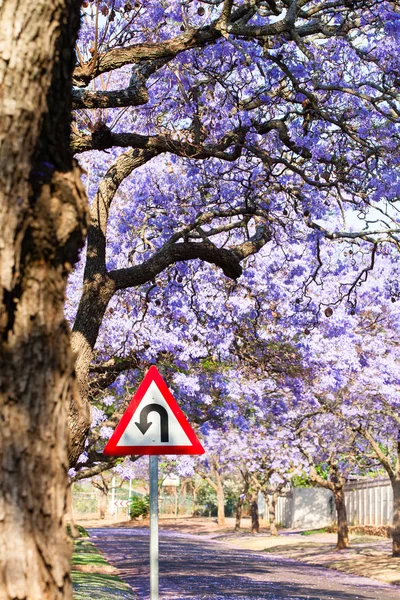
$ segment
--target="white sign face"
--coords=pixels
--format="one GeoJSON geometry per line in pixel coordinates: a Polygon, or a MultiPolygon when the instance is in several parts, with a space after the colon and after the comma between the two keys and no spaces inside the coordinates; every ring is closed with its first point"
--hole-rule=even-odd
{"type": "Polygon", "coordinates": [[[190,446],[191,442],[182,427],[177,418],[164,398],[156,383],[152,381],[132,416],[124,432],[116,445],[117,448],[123,446],[138,446],[136,447],[156,445],[161,446],[190,446]]]}
{"type": "Polygon", "coordinates": [[[173,474],[169,474],[162,482],[162,486],[167,487],[179,487],[180,483],[180,477],[177,475],[173,474]]]}
{"type": "Polygon", "coordinates": [[[104,450],[104,454],[111,456],[142,455],[198,455],[204,453],[204,449],[160,374],[155,366],[151,366],[127,408],[104,450]]]}

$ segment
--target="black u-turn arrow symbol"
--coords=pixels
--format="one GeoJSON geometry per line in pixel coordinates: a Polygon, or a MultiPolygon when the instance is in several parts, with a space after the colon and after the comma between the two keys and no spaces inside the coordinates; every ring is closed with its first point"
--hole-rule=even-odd
{"type": "Polygon", "coordinates": [[[146,406],[141,410],[140,415],[140,422],[135,422],[136,425],[143,435],[144,435],[152,424],[152,422],[148,422],[148,416],[150,412],[156,412],[160,415],[161,435],[161,442],[169,442],[169,435],[168,412],[163,406],[153,403],[146,406]]]}

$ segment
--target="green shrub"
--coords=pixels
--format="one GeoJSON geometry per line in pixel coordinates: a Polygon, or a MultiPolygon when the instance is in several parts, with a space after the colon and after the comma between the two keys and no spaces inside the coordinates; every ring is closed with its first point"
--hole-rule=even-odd
{"type": "Polygon", "coordinates": [[[149,496],[145,496],[141,497],[142,496],[132,496],[129,511],[131,519],[139,518],[140,516],[145,517],[149,514],[150,507],[149,504],[149,496]]]}

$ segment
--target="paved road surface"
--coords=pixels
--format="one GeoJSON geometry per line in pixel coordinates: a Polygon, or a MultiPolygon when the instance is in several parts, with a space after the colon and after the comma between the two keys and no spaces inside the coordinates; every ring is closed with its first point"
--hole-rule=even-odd
{"type": "MultiPolygon", "coordinates": [[[[400,589],[367,579],[293,561],[241,549],[232,549],[221,543],[191,535],[161,530],[160,535],[160,600],[246,600],[250,599],[287,600],[303,599],[316,600],[400,600],[400,589]]],[[[104,529],[90,529],[91,537],[98,548],[104,552],[110,562],[120,570],[121,577],[130,584],[140,599],[147,599],[149,595],[149,533],[147,529],[104,529]]]]}

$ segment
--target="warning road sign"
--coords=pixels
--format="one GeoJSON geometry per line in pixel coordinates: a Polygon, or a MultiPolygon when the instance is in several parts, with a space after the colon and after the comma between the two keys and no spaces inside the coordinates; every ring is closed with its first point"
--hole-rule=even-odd
{"type": "Polygon", "coordinates": [[[113,502],[116,507],[125,507],[125,508],[129,506],[130,502],[129,500],[117,500],[113,502]]]}
{"type": "Polygon", "coordinates": [[[197,437],[167,386],[156,367],[152,366],[147,373],[113,434],[104,450],[104,454],[118,456],[140,454],[140,455],[179,454],[203,454],[204,450],[197,437]]]}

